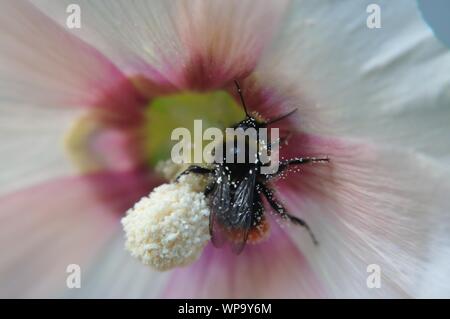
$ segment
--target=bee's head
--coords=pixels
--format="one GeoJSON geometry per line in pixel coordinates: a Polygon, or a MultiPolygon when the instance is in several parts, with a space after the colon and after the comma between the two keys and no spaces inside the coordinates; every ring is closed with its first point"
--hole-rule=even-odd
{"type": "Polygon", "coordinates": [[[244,131],[249,128],[253,128],[256,129],[267,126],[265,122],[257,119],[249,113],[239,84],[237,80],[234,81],[234,82],[236,86],[240,99],[246,115],[245,119],[239,122],[232,127],[235,129],[240,128],[244,130],[244,131]]]}

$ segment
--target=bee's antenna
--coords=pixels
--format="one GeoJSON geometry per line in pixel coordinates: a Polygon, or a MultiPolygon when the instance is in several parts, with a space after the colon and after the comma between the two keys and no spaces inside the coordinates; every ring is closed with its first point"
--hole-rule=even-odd
{"type": "Polygon", "coordinates": [[[237,80],[234,80],[234,82],[236,86],[237,90],[241,100],[242,106],[243,104],[244,110],[245,112],[247,117],[250,117],[249,113],[248,113],[244,98],[239,84],[237,80]]]}
{"type": "Polygon", "coordinates": [[[297,111],[297,108],[294,109],[286,114],[283,115],[279,117],[269,121],[265,123],[267,125],[272,124],[286,118],[291,115],[297,111]]]}

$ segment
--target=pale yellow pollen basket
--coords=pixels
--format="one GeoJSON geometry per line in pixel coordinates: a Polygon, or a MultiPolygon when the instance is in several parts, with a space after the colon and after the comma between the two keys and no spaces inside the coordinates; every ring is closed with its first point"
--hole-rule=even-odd
{"type": "Polygon", "coordinates": [[[209,210],[206,199],[203,193],[204,187],[204,178],[192,174],[184,176],[176,183],[175,182],[164,184],[154,189],[149,196],[144,197],[132,207],[121,221],[126,235],[125,247],[131,254],[145,264],[159,271],[169,270],[176,267],[187,265],[199,258],[203,249],[210,239],[209,230],[209,210]]]}

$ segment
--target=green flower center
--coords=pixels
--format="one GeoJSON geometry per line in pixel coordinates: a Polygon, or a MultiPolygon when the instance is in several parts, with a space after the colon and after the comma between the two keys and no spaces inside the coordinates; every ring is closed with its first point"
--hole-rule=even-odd
{"type": "MultiPolygon", "coordinates": [[[[149,103],[145,112],[144,141],[145,144],[144,149],[150,165],[153,166],[161,161],[169,159],[172,147],[177,141],[171,141],[171,134],[174,129],[182,127],[188,129],[191,133],[192,139],[194,136],[194,120],[202,120],[202,126],[203,130],[209,127],[216,127],[223,130],[244,119],[245,115],[243,110],[232,96],[227,91],[212,91],[214,92],[201,93],[186,92],[160,97],[153,100],[149,103]]],[[[202,146],[195,144],[195,147],[201,147],[211,141],[203,141],[202,146]]]]}

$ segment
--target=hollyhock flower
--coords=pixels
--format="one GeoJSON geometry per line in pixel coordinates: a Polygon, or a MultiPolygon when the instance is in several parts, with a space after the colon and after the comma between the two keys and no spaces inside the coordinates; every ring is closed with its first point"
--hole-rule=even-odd
{"type": "Polygon", "coordinates": [[[368,1],[132,1],[78,1],[81,9],[81,29],[69,29],[66,25],[68,1],[35,1],[5,1],[0,12],[0,79],[1,135],[0,214],[0,295],[6,297],[436,297],[450,297],[449,267],[450,249],[449,151],[450,51],[437,41],[418,13],[415,1],[378,1],[382,10],[382,28],[369,30],[366,25],[368,1]],[[239,79],[249,108],[270,119],[297,106],[299,112],[275,126],[293,133],[287,147],[282,148],[282,157],[328,155],[331,161],[328,165],[307,166],[274,183],[277,196],[291,213],[307,221],[321,244],[316,247],[302,228],[272,222],[270,238],[261,243],[247,246],[241,255],[208,245],[194,264],[165,272],[155,272],[130,256],[124,249],[123,231],[120,223],[125,211],[163,181],[155,172],[156,163],[168,159],[168,132],[175,127],[192,125],[192,119],[201,118],[210,125],[229,125],[243,118],[232,82],[239,79]],[[66,285],[68,265],[81,266],[81,288],[71,290],[66,285]],[[372,270],[378,269],[380,288],[370,286],[372,270]]]}

